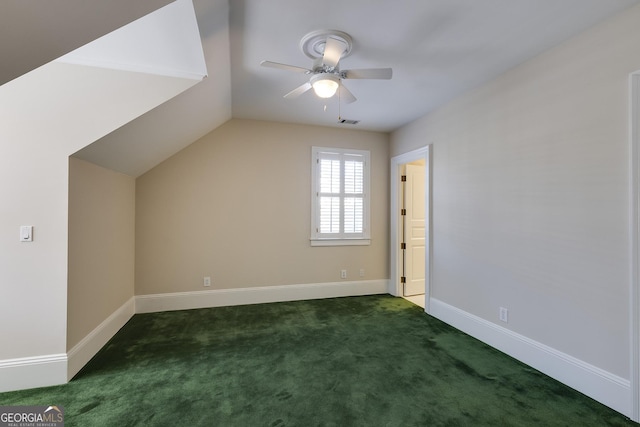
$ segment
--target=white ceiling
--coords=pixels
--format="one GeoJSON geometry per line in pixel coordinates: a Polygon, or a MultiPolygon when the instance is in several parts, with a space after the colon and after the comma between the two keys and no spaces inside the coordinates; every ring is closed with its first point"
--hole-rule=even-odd
{"type": "Polygon", "coordinates": [[[232,113],[234,117],[337,126],[338,108],[335,98],[326,104],[309,92],[296,99],[282,99],[283,95],[306,81],[305,74],[260,67],[260,60],[268,60],[311,68],[311,61],[300,51],[299,42],[306,33],[322,29],[336,29],[349,33],[353,39],[353,51],[340,64],[342,69],[381,67],[393,67],[393,80],[348,80],[344,83],[359,100],[355,103],[341,106],[341,117],[361,121],[356,127],[361,129],[391,131],[419,117],[466,91],[494,78],[505,71],[554,46],[601,20],[638,2],[634,0],[390,0],[270,0],[243,0],[230,2],[232,89],[232,113]]]}
{"type": "MultiPolygon", "coordinates": [[[[638,4],[638,0],[259,0],[193,0],[209,77],[190,89],[113,132],[78,153],[79,157],[133,176],[139,175],[233,117],[383,131],[391,131],[421,116],[466,91],[494,78],[500,74],[626,8],[638,4]],[[261,67],[260,62],[265,59],[309,68],[310,60],[299,50],[299,41],[306,33],[321,29],[335,29],[347,32],[353,39],[353,51],[341,63],[342,69],[393,67],[393,80],[350,80],[345,83],[358,99],[355,103],[341,107],[342,118],[361,120],[358,125],[337,125],[337,101],[322,102],[309,91],[295,100],[282,99],[283,95],[304,82],[306,75],[261,67]]],[[[45,63],[168,2],[164,0],[113,0],[106,2],[98,0],[3,0],[0,4],[0,83],[45,63]]]]}

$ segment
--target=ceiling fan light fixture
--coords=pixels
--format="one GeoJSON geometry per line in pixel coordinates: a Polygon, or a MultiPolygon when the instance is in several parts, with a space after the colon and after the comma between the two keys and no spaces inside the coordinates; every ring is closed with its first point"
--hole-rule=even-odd
{"type": "Polygon", "coordinates": [[[311,79],[311,84],[317,96],[321,98],[330,98],[334,96],[339,86],[339,78],[334,75],[330,74],[316,74],[311,79]]]}

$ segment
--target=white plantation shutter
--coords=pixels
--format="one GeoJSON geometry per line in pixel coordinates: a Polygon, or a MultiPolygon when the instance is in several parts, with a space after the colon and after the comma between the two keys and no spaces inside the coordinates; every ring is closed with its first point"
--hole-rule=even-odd
{"type": "Polygon", "coordinates": [[[362,233],[364,228],[364,213],[363,209],[364,187],[364,164],[365,166],[364,156],[358,155],[346,154],[344,162],[345,177],[344,182],[344,191],[345,195],[344,202],[344,233],[362,233]]]}
{"type": "Polygon", "coordinates": [[[340,233],[340,196],[339,198],[341,183],[341,163],[339,157],[329,156],[328,157],[319,159],[320,188],[318,194],[320,206],[319,225],[319,233],[330,234],[340,233]]]}
{"type": "Polygon", "coordinates": [[[363,202],[361,198],[348,197],[344,199],[344,230],[345,234],[354,233],[362,233],[364,228],[363,219],[363,202]]]}
{"type": "Polygon", "coordinates": [[[333,233],[340,233],[340,197],[334,197],[322,196],[320,199],[320,211],[319,232],[324,234],[333,233]]]}
{"type": "Polygon", "coordinates": [[[369,151],[313,147],[312,154],[313,167],[312,222],[312,244],[316,245],[337,244],[368,244],[369,235],[368,226],[368,202],[367,193],[369,182],[369,151]]]}

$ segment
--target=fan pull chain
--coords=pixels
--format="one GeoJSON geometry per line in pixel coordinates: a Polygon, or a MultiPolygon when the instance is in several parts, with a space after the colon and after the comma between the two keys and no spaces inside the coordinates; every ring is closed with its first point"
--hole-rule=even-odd
{"type": "Polygon", "coordinates": [[[339,111],[338,118],[338,122],[342,121],[341,120],[341,82],[340,80],[340,85],[338,89],[338,113],[339,111]]]}

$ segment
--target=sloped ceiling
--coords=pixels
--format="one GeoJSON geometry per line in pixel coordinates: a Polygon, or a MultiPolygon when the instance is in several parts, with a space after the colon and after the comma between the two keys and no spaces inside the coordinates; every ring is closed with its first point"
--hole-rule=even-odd
{"type": "Polygon", "coordinates": [[[228,21],[229,11],[227,0],[195,0],[194,5],[209,77],[195,86],[81,150],[75,156],[113,170],[137,177],[230,119],[231,115],[231,83],[229,61],[230,55],[228,21]]]}
{"type": "Polygon", "coordinates": [[[1,0],[0,5],[0,85],[5,83],[104,35],[172,2],[174,0],[111,0],[107,1],[97,0],[1,0]]]}
{"type": "MultiPolygon", "coordinates": [[[[337,123],[337,116],[361,121],[353,128],[388,132],[416,119],[464,92],[483,83],[624,9],[638,4],[639,0],[462,0],[458,1],[444,0],[345,0],[194,0],[209,77],[190,89],[83,149],[77,155],[100,165],[134,176],[138,176],[232,117],[332,126],[346,126],[337,123]],[[395,76],[389,81],[348,81],[347,85],[359,101],[338,107],[336,100],[322,102],[309,92],[294,100],[284,100],[282,96],[305,81],[305,75],[260,67],[261,59],[309,67],[311,62],[299,49],[299,41],[306,33],[320,29],[338,29],[350,34],[354,41],[353,52],[340,64],[344,68],[393,67],[395,76]]],[[[71,50],[137,16],[166,4],[168,0],[110,0],[3,0],[0,4],[0,77],[2,82],[71,50]]]]}
{"type": "MultiPolygon", "coordinates": [[[[63,164],[69,154],[83,147],[200,82],[206,75],[206,68],[193,6],[189,0],[178,0],[55,60],[47,63],[0,86],[0,116],[3,122],[0,128],[0,151],[9,153],[19,148],[29,147],[40,156],[46,156],[63,164]]],[[[3,155],[3,161],[16,162],[11,155],[3,155]]]]}

